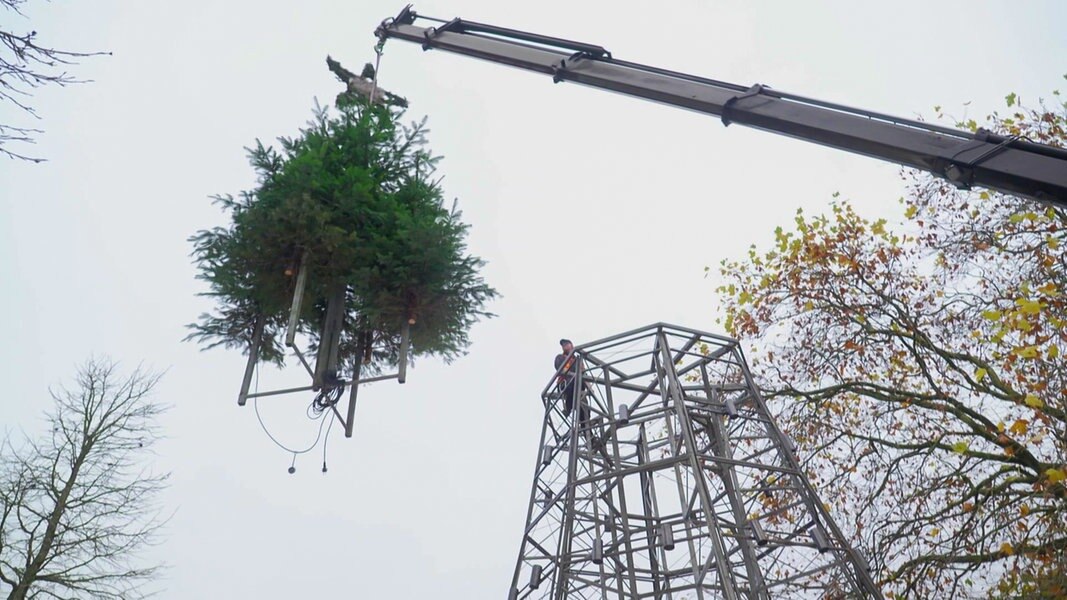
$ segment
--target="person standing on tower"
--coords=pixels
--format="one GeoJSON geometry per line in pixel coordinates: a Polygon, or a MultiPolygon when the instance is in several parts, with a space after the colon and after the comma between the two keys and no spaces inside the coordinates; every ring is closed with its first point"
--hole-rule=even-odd
{"type": "Polygon", "coordinates": [[[574,347],[571,340],[564,338],[559,341],[561,348],[561,353],[555,356],[554,364],[557,374],[557,389],[565,399],[565,414],[570,415],[574,403],[579,363],[579,357],[574,354],[574,347]]]}

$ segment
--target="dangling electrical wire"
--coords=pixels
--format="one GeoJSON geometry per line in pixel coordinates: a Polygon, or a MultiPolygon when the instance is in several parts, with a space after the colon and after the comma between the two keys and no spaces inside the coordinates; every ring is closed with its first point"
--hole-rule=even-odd
{"type": "Polygon", "coordinates": [[[327,427],[325,437],[323,443],[323,459],[322,472],[325,473],[328,471],[327,466],[327,458],[328,440],[330,432],[334,423],[334,419],[330,419],[330,423],[327,427]]]}
{"type": "MultiPolygon", "coordinates": [[[[307,415],[310,420],[319,420],[319,425],[316,436],[313,442],[304,449],[293,449],[280,442],[268,429],[258,408],[258,397],[253,396],[253,405],[257,420],[262,430],[275,445],[292,455],[292,460],[287,472],[291,474],[295,473],[295,462],[298,455],[307,453],[314,449],[323,437],[323,430],[327,420],[331,421],[330,426],[326,428],[326,441],[328,441],[328,435],[334,419],[323,419],[324,412],[314,408],[318,399],[318,395],[308,408],[307,415]]],[[[324,440],[323,453],[323,472],[326,473],[326,448],[324,440]]],[[[255,390],[258,394],[258,365],[255,374],[255,390]]],[[[336,395],[338,400],[343,390],[336,395]]]]}
{"type": "Polygon", "coordinates": [[[345,383],[341,380],[333,378],[326,383],[313,399],[310,408],[315,414],[314,418],[318,418],[324,411],[333,407],[339,402],[343,395],[345,388],[345,383]]]}

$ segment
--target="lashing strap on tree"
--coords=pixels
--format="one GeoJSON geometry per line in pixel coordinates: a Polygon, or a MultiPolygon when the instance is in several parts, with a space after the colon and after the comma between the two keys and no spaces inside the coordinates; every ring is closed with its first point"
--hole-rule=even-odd
{"type": "Polygon", "coordinates": [[[378,88],[378,80],[380,73],[380,60],[382,56],[386,39],[383,36],[375,46],[374,49],[376,55],[374,72],[373,85],[369,100],[369,104],[373,105],[378,88]]]}

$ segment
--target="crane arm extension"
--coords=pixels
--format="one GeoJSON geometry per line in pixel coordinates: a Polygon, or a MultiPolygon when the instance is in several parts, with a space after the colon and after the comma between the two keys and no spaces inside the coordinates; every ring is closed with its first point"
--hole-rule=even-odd
{"type": "Polygon", "coordinates": [[[385,20],[375,33],[383,40],[393,38],[421,44],[423,48],[444,50],[549,75],[557,82],[569,81],[721,117],[725,125],[735,123],[792,137],[930,172],[964,189],[977,186],[1067,207],[1067,149],[1001,136],[982,129],[974,133],[881,114],[777,91],[761,85],[747,87],[616,59],[603,47],[457,19],[446,21],[417,15],[408,5],[394,18],[385,20]]]}

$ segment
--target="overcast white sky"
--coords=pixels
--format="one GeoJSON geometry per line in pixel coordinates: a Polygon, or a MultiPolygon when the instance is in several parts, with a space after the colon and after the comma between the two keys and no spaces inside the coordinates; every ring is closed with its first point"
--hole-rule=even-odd
{"type": "MultiPolygon", "coordinates": [[[[559,336],[585,341],[659,320],[715,331],[715,279],[704,279],[703,268],[767,242],[777,224],[788,224],[798,206],[819,211],[838,190],[872,216],[897,216],[902,188],[896,167],[736,126],[724,129],[717,119],[571,85],[553,85],[548,78],[392,41],[381,65],[381,85],[410,99],[412,118],[428,115],[448,195],[458,197],[471,228],[470,249],[490,261],[484,275],[504,295],[492,308],[500,316],[473,329],[471,354],[451,365],[420,361],[404,386],[384,382],[362,390],[355,439],[331,438],[329,474],[312,455],[298,461],[296,475],[286,474],[289,458],[263,436],[251,407],[235,406],[244,357],[233,351],[205,352],[182,340],[185,325],[209,308],[188,256],[190,233],[225,222],[207,196],[247,188],[253,181],[242,147],[297,131],[317,98],[328,104],[341,88],[323,64],[328,52],[354,70],[372,57],[373,28],[404,5],[395,1],[35,2],[27,5],[27,20],[1,12],[5,28],[38,30],[44,43],[115,53],[75,68],[95,83],[39,93],[35,99],[46,130],[34,151],[50,160],[42,165],[0,160],[0,354],[0,427],[35,430],[49,401],[46,390],[92,353],[168,370],[158,397],[175,408],[163,420],[168,439],[160,448],[160,466],[175,473],[163,504],[176,511],[164,544],[153,552],[170,565],[161,598],[303,598],[341,594],[351,598],[499,598],[507,593],[523,524],[542,416],[538,393],[548,379],[559,336]]],[[[938,103],[957,116],[980,117],[1001,106],[1010,91],[1031,102],[1065,84],[1067,4],[1056,0],[1019,2],[604,2],[432,1],[415,5],[423,15],[464,18],[599,44],[622,58],[745,84],[755,83],[902,116],[929,115],[938,103]]],[[[315,436],[300,397],[262,401],[263,417],[293,446],[315,436]]],[[[21,118],[8,105],[0,105],[4,123],[21,118]]]]}

